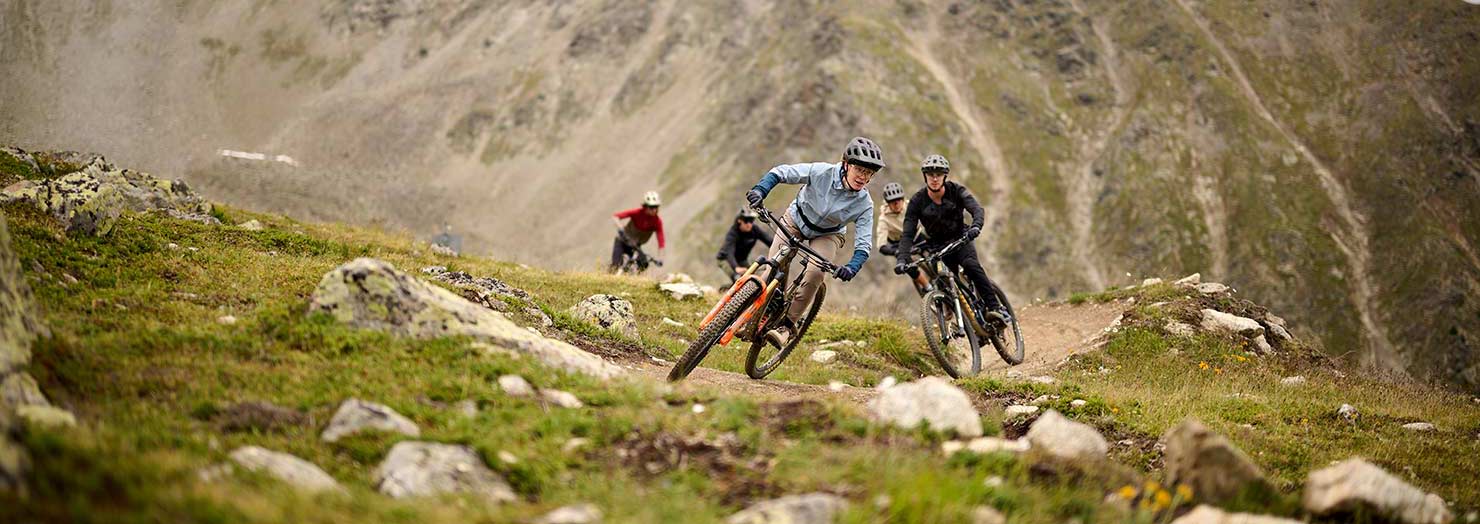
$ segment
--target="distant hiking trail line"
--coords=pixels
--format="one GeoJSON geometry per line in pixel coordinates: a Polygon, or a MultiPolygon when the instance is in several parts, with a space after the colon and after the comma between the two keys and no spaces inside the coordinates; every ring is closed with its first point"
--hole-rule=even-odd
{"type": "MultiPolygon", "coordinates": [[[[1012,182],[1007,171],[1007,163],[993,133],[980,116],[974,103],[969,103],[958,88],[956,77],[934,55],[929,46],[941,38],[935,19],[931,17],[927,23],[927,35],[908,34],[909,45],[904,48],[940,84],[952,110],[967,128],[969,141],[985,164],[990,178],[992,190],[991,198],[985,207],[985,228],[989,235],[998,235],[1008,206],[1007,201],[1012,193],[1012,182]]],[[[995,272],[1001,271],[994,249],[985,249],[983,255],[987,267],[995,272]]]]}
{"type": "Polygon", "coordinates": [[[1096,195],[1101,191],[1103,185],[1095,174],[1095,165],[1104,155],[1112,138],[1119,132],[1129,114],[1131,105],[1130,94],[1120,74],[1119,55],[1118,49],[1101,23],[1085,10],[1080,0],[1071,0],[1070,4],[1075,11],[1090,22],[1092,31],[1099,44],[1105,74],[1115,94],[1115,98],[1109,121],[1104,127],[1094,132],[1091,140],[1082,143],[1078,154],[1080,162],[1078,177],[1071,178],[1072,184],[1070,195],[1071,220],[1074,236],[1073,247],[1085,271],[1085,276],[1092,289],[1098,290],[1106,287],[1106,278],[1102,269],[1094,261],[1098,259],[1094,236],[1094,216],[1096,195]]]}
{"type": "MultiPolygon", "coordinates": [[[[983,376],[1003,377],[1010,370],[1017,370],[1027,376],[1047,374],[1071,356],[1091,351],[1099,337],[1126,309],[1121,303],[1073,305],[1059,304],[1029,306],[1018,311],[1026,349],[1025,361],[1017,366],[1007,366],[990,345],[982,347],[983,376]]],[[[855,384],[836,392],[823,385],[805,384],[774,380],[754,380],[743,374],[706,368],[703,363],[689,376],[674,387],[681,389],[701,388],[726,392],[763,400],[794,400],[800,398],[826,398],[841,399],[862,405],[878,395],[872,384],[855,384]]],[[[652,380],[665,383],[672,364],[660,365],[649,360],[633,364],[639,374],[652,380]]],[[[795,361],[808,358],[813,349],[804,343],[778,369],[783,370],[795,361]]],[[[720,352],[745,352],[749,346],[737,340],[729,346],[717,346],[711,350],[711,356],[720,352]]],[[[946,377],[933,357],[927,353],[922,356],[930,362],[932,375],[946,377]]],[[[913,337],[924,336],[916,326],[909,334],[913,337]]],[[[901,383],[910,381],[915,377],[896,377],[901,383]]],[[[866,346],[859,351],[867,352],[872,350],[866,346]]]]}
{"type": "Polygon", "coordinates": [[[1349,261],[1353,300],[1360,320],[1366,331],[1366,339],[1372,350],[1370,363],[1375,364],[1386,370],[1401,373],[1406,368],[1397,354],[1383,326],[1377,322],[1373,307],[1376,300],[1376,290],[1370,279],[1370,251],[1364,218],[1354,209],[1347,189],[1292,131],[1273,116],[1252,86],[1235,57],[1211,29],[1210,22],[1183,0],[1169,0],[1187,14],[1213,46],[1232,74],[1240,91],[1259,115],[1287,140],[1296,150],[1312,166],[1343,224],[1345,230],[1332,233],[1333,240],[1349,261]]]}

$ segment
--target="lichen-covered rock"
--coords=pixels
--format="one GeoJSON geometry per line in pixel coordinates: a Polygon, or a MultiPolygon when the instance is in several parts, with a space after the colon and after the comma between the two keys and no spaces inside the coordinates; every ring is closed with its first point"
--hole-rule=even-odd
{"type": "Polygon", "coordinates": [[[515,493],[505,480],[487,467],[483,460],[470,448],[464,446],[412,441],[404,441],[396,444],[376,471],[375,484],[381,493],[394,498],[420,497],[450,493],[471,493],[493,504],[515,500],[515,493]]]}
{"type": "Polygon", "coordinates": [[[365,431],[376,431],[393,432],[415,437],[420,435],[420,430],[413,422],[386,406],[357,399],[349,399],[342,403],[321,435],[322,439],[327,442],[335,442],[344,437],[365,431]]]}
{"type": "Polygon", "coordinates": [[[530,355],[555,368],[609,379],[622,374],[620,368],[564,342],[547,338],[517,325],[500,314],[458,296],[450,291],[419,280],[397,270],[386,262],[368,258],[360,258],[342,265],[326,274],[312,295],[309,314],[323,313],[352,326],[381,330],[404,336],[431,338],[446,336],[471,336],[518,353],[530,355]]]}
{"type": "Polygon", "coordinates": [[[290,454],[278,452],[255,446],[245,446],[230,452],[230,459],[249,471],[263,472],[291,485],[312,492],[342,489],[334,478],[312,463],[290,454]]]}
{"type": "Polygon", "coordinates": [[[28,427],[53,428],[76,427],[76,418],[71,412],[48,405],[24,405],[16,408],[16,414],[28,427]]]}
{"type": "Polygon", "coordinates": [[[975,437],[983,434],[979,415],[964,392],[949,382],[937,377],[926,377],[919,380],[895,386],[881,391],[879,395],[868,404],[868,411],[875,420],[907,429],[926,424],[934,431],[953,431],[960,437],[975,437]]]}
{"type": "Polygon", "coordinates": [[[421,269],[422,273],[434,279],[456,287],[464,298],[494,310],[502,312],[507,311],[507,306],[499,297],[509,297],[527,301],[532,300],[532,296],[528,292],[491,277],[476,277],[468,273],[459,271],[449,271],[443,266],[430,266],[421,269]]]}
{"type": "Polygon", "coordinates": [[[1167,483],[1171,485],[1187,485],[1199,500],[1218,502],[1253,493],[1252,490],[1269,488],[1262,471],[1247,456],[1224,437],[1214,432],[1198,421],[1189,419],[1167,432],[1163,438],[1166,448],[1164,459],[1167,483]]]}
{"type": "Polygon", "coordinates": [[[832,524],[847,507],[847,501],[836,495],[825,493],[810,493],[799,495],[793,495],[756,503],[726,519],[726,524],[832,524]]]}
{"type": "Polygon", "coordinates": [[[1353,458],[1323,469],[1311,472],[1306,481],[1302,502],[1305,509],[1316,515],[1332,515],[1364,510],[1394,521],[1409,524],[1447,524],[1454,518],[1442,499],[1437,495],[1426,493],[1396,477],[1379,467],[1359,458],[1353,458]]]}
{"type": "Polygon", "coordinates": [[[1062,460],[1080,460],[1095,461],[1103,459],[1109,451],[1108,444],[1097,430],[1087,425],[1070,420],[1054,410],[1049,410],[1034,422],[1024,438],[1029,442],[1032,448],[1045,454],[1050,458],[1062,460]]]}
{"type": "Polygon", "coordinates": [[[49,406],[50,402],[46,398],[35,381],[28,373],[21,371],[15,371],[0,378],[0,402],[12,408],[31,405],[40,406],[49,406]]]}
{"type": "Polygon", "coordinates": [[[182,180],[167,181],[142,172],[116,168],[100,156],[93,155],[79,170],[52,179],[16,183],[0,192],[0,202],[20,201],[30,203],[60,219],[70,231],[99,235],[108,234],[122,213],[158,210],[172,215],[209,223],[220,223],[209,215],[213,207],[194,193],[182,180]]]}
{"type": "Polygon", "coordinates": [[[615,331],[634,338],[638,337],[638,329],[632,304],[624,299],[609,294],[597,294],[589,297],[571,308],[572,315],[576,318],[590,323],[604,329],[615,331]]]}
{"type": "Polygon", "coordinates": [[[33,339],[44,332],[35,309],[31,290],[22,276],[18,259],[11,249],[9,235],[4,214],[0,212],[0,380],[5,378],[30,361],[30,346],[33,339]]]}

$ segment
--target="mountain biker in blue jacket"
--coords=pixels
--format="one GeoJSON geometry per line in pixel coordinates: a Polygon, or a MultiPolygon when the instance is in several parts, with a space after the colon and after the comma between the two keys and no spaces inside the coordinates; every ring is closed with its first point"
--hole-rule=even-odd
{"type": "MultiPolygon", "coordinates": [[[[835,275],[839,280],[848,281],[858,274],[872,249],[873,226],[873,203],[866,187],[877,172],[885,166],[879,146],[868,138],[855,137],[846,145],[840,163],[823,163],[783,164],[772,168],[745,196],[752,207],[760,207],[767,194],[779,183],[804,185],[777,224],[802,240],[812,249],[824,257],[831,258],[844,244],[843,228],[850,222],[854,224],[854,254],[847,264],[837,269],[835,275]]],[[[786,316],[777,327],[765,334],[767,340],[779,347],[785,347],[794,332],[796,324],[810,305],[823,279],[822,270],[809,265],[805,271],[797,299],[791,303],[786,316]]],[[[776,258],[785,241],[778,241],[771,244],[768,258],[776,258]]],[[[757,272],[763,280],[769,277],[770,266],[757,272]]]]}
{"type": "Polygon", "coordinates": [[[942,258],[950,268],[959,267],[975,288],[986,312],[997,313],[1005,322],[1011,317],[998,298],[996,285],[990,280],[981,266],[972,241],[981,233],[986,213],[966,187],[946,180],[950,170],[948,161],[941,155],[928,155],[921,168],[925,186],[913,195],[907,205],[902,234],[897,257],[896,273],[906,273],[917,229],[922,227],[928,236],[923,247],[934,252],[964,236],[969,240],[942,258]],[[972,218],[969,226],[964,219],[968,214],[972,218]]]}

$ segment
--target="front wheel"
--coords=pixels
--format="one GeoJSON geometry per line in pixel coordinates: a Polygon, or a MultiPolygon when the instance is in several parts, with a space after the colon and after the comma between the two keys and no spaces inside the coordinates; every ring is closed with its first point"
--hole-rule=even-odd
{"type": "Polygon", "coordinates": [[[740,287],[710,322],[706,324],[674,366],[668,375],[668,381],[679,381],[688,376],[698,365],[729,328],[745,310],[751,306],[761,292],[760,285],[752,278],[740,287]]]}
{"type": "MultiPolygon", "coordinates": [[[[819,312],[826,295],[827,288],[825,281],[819,287],[808,311],[797,325],[794,333],[786,346],[767,358],[763,363],[756,365],[764,350],[770,347],[764,336],[765,331],[773,321],[769,319],[758,328],[751,346],[747,355],[745,367],[747,375],[753,379],[763,379],[776,369],[790,354],[802,339],[816,316],[819,312]]],[[[784,316],[790,303],[780,304],[778,316],[784,316]]]]}
{"type": "Polygon", "coordinates": [[[989,337],[990,342],[1003,360],[1010,365],[1017,365],[1023,362],[1025,354],[1024,343],[1018,323],[1017,316],[1006,296],[998,290],[997,296],[1010,315],[1012,320],[1006,325],[1002,325],[1000,318],[993,318],[995,326],[993,336],[989,337]]]}
{"type": "Polygon", "coordinates": [[[921,317],[921,326],[929,348],[947,374],[954,379],[974,375],[980,372],[981,365],[980,352],[980,342],[974,330],[969,326],[963,330],[958,325],[954,298],[939,290],[934,290],[924,296],[921,317]]]}

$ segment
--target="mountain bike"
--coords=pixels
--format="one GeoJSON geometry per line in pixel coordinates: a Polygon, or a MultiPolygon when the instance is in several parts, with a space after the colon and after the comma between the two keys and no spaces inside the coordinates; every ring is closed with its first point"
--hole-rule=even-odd
{"type": "MultiPolygon", "coordinates": [[[[646,271],[650,265],[663,266],[662,260],[654,258],[649,255],[639,247],[633,246],[632,251],[624,255],[622,262],[617,268],[616,274],[640,274],[646,271]]],[[[626,238],[625,234],[619,230],[619,234],[623,239],[626,244],[626,238]]]]}
{"type": "Polygon", "coordinates": [[[1010,365],[1021,364],[1024,356],[1024,345],[1014,310],[1007,298],[1000,290],[995,290],[999,300],[1009,314],[1006,320],[995,312],[983,311],[983,305],[971,281],[957,270],[949,270],[943,260],[945,255],[970,241],[965,236],[932,253],[916,250],[920,257],[895,271],[901,273],[916,267],[925,272],[932,288],[922,299],[921,324],[928,346],[947,374],[953,378],[977,375],[981,369],[980,340],[987,340],[994,347],[1001,358],[1010,365]]]}
{"type": "Polygon", "coordinates": [[[819,286],[809,309],[796,325],[792,336],[784,347],[776,347],[765,340],[764,334],[781,322],[793,301],[797,299],[805,270],[810,265],[828,274],[835,274],[837,266],[813,250],[785,228],[768,209],[757,207],[760,220],[773,225],[785,243],[774,260],[763,256],[751,264],[700,323],[698,335],[675,364],[668,376],[669,381],[680,381],[692,372],[715,345],[726,346],[736,336],[751,343],[745,362],[746,374],[753,379],[762,379],[775,370],[789,355],[802,339],[819,311],[826,295],[826,283],[819,286]],[[802,257],[802,268],[788,283],[789,267],[798,256],[802,257]],[[773,268],[764,282],[756,272],[765,265],[773,268]]]}

